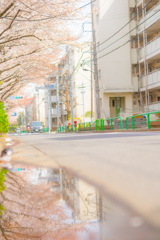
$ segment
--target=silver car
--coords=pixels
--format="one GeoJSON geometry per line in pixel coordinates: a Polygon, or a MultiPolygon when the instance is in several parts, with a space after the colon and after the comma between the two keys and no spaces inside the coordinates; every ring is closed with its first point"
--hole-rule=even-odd
{"type": "Polygon", "coordinates": [[[41,132],[42,133],[43,132],[42,128],[43,130],[42,123],[39,121],[33,121],[31,126],[31,130],[32,134],[34,132],[41,132]]]}

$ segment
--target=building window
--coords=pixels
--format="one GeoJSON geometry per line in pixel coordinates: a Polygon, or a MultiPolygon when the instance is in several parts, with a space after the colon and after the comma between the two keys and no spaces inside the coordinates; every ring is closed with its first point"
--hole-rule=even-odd
{"type": "Polygon", "coordinates": [[[158,96],[158,101],[160,101],[160,96],[158,96]]]}
{"type": "Polygon", "coordinates": [[[115,107],[115,100],[112,100],[112,107],[115,107]]]}

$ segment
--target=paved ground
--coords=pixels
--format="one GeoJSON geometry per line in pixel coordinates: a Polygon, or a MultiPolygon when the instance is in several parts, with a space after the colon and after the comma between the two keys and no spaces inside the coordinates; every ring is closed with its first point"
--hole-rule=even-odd
{"type": "Polygon", "coordinates": [[[139,214],[145,217],[152,225],[160,227],[160,132],[136,132],[134,133],[108,133],[96,134],[92,133],[88,134],[33,134],[18,135],[14,137],[18,139],[22,142],[14,148],[14,159],[16,160],[43,166],[57,167],[62,166],[70,170],[79,176],[99,187],[103,192],[111,196],[127,206],[131,207],[133,209],[139,214]]]}

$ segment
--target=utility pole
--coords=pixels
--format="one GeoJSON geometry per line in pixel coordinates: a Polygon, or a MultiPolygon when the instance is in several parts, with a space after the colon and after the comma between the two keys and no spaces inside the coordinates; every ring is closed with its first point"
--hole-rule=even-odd
{"type": "Polygon", "coordinates": [[[34,97],[34,121],[36,121],[36,99],[34,97]]]}
{"type": "Polygon", "coordinates": [[[84,94],[85,94],[84,87],[85,89],[83,82],[82,83],[82,88],[81,86],[82,89],[81,94],[82,92],[83,104],[83,122],[85,122],[85,107],[84,94]]]}
{"type": "MultiPolygon", "coordinates": [[[[144,65],[145,81],[145,96],[146,108],[146,112],[148,112],[148,92],[147,77],[147,67],[146,60],[147,62],[146,57],[146,45],[147,39],[146,32],[145,21],[144,23],[143,35],[143,39],[144,55],[144,65]]],[[[146,2],[144,2],[143,8],[143,18],[145,18],[146,8],[145,9],[144,7],[146,7],[146,2]]]]}
{"type": "Polygon", "coordinates": [[[59,128],[59,83],[58,68],[58,63],[56,66],[57,70],[56,81],[56,97],[57,99],[56,98],[57,110],[57,125],[59,128]]]}
{"type": "Polygon", "coordinates": [[[52,129],[52,109],[51,96],[51,90],[48,90],[49,98],[49,120],[50,118],[49,125],[49,133],[52,129]]]}
{"type": "Polygon", "coordinates": [[[73,125],[73,105],[72,90],[72,82],[71,75],[71,71],[70,66],[71,68],[70,63],[70,49],[68,49],[68,58],[69,72],[69,78],[70,92],[70,100],[71,114],[71,125],[73,125]]]}
{"type": "Polygon", "coordinates": [[[40,111],[39,104],[40,106],[39,99],[39,88],[37,86],[35,89],[38,94],[38,121],[40,121],[40,111]]]}
{"type": "Polygon", "coordinates": [[[28,119],[27,110],[27,106],[25,106],[25,120],[26,130],[27,132],[28,119]]]}
{"type": "Polygon", "coordinates": [[[39,101],[39,88],[38,91],[38,118],[40,122],[40,114],[39,101]]]}
{"type": "Polygon", "coordinates": [[[93,47],[93,51],[94,55],[93,59],[94,63],[94,74],[95,86],[96,108],[96,116],[97,114],[96,118],[99,119],[100,119],[100,103],[99,92],[99,88],[98,71],[97,55],[96,42],[96,35],[94,25],[94,20],[93,9],[93,5],[92,0],[91,1],[91,8],[92,24],[92,33],[93,47]]]}
{"type": "Polygon", "coordinates": [[[93,74],[92,61],[92,45],[91,48],[91,123],[93,119],[93,74]]]}
{"type": "MultiPolygon", "coordinates": [[[[61,112],[62,118],[62,122],[64,126],[64,104],[62,100],[62,96],[61,95],[61,100],[62,114],[61,112]]],[[[62,60],[61,63],[60,67],[61,66],[60,68],[61,72],[60,74],[61,78],[61,84],[65,84],[64,83],[63,79],[64,81],[62,74],[62,60]]],[[[60,88],[60,87],[59,86],[59,88],[60,88]]],[[[62,91],[63,91],[63,90],[62,89],[62,91]]]]}

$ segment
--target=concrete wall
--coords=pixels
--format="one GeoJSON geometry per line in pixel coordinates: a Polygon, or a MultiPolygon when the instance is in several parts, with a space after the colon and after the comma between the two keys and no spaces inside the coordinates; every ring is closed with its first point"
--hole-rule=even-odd
{"type": "Polygon", "coordinates": [[[96,33],[96,42],[100,44],[107,41],[98,47],[97,46],[98,58],[98,68],[101,73],[99,80],[100,81],[100,85],[103,90],[100,89],[102,101],[102,108],[106,112],[108,117],[110,117],[109,101],[109,97],[126,97],[127,101],[125,105],[132,109],[132,94],[133,90],[132,79],[132,64],[131,45],[132,44],[128,43],[122,47],[115,51],[113,51],[131,39],[129,34],[119,41],[112,45],[112,43],[124,35],[129,32],[130,28],[129,24],[122,30],[112,38],[106,41],[106,40],[114,34],[130,20],[130,13],[129,9],[128,0],[99,0],[95,6],[95,10],[97,6],[98,7],[96,12],[94,14],[94,18],[96,33]],[[122,92],[120,96],[118,92],[122,92]],[[102,56],[106,54],[103,58],[102,56]]]}
{"type": "MultiPolygon", "coordinates": [[[[101,71],[101,78],[103,86],[108,90],[119,89],[119,90],[132,89],[131,78],[131,54],[130,43],[129,43],[112,53],[98,60],[98,66],[101,71]]],[[[99,42],[101,43],[118,31],[124,24],[129,21],[129,11],[128,0],[99,0],[99,4],[100,8],[99,13],[99,19],[96,25],[99,29],[99,32],[97,32],[97,43],[99,42]]],[[[128,41],[130,38],[129,34],[121,40],[116,43],[112,45],[110,45],[120,37],[129,32],[129,25],[127,25],[122,31],[105,43],[100,46],[99,49],[100,51],[105,48],[107,48],[103,51],[98,53],[98,58],[108,53],[128,41]]]]}
{"type": "Polygon", "coordinates": [[[85,114],[87,111],[91,111],[91,65],[90,58],[91,60],[90,48],[85,48],[85,51],[88,53],[84,53],[84,50],[80,48],[74,48],[74,68],[76,69],[72,77],[72,83],[73,93],[73,97],[76,97],[77,106],[74,108],[74,117],[79,118],[83,121],[83,94],[81,93],[82,91],[82,85],[83,83],[85,94],[84,92],[84,96],[85,114]],[[89,71],[84,71],[83,69],[87,69],[89,71]],[[81,64],[83,64],[82,68],[81,65],[81,64]]]}

